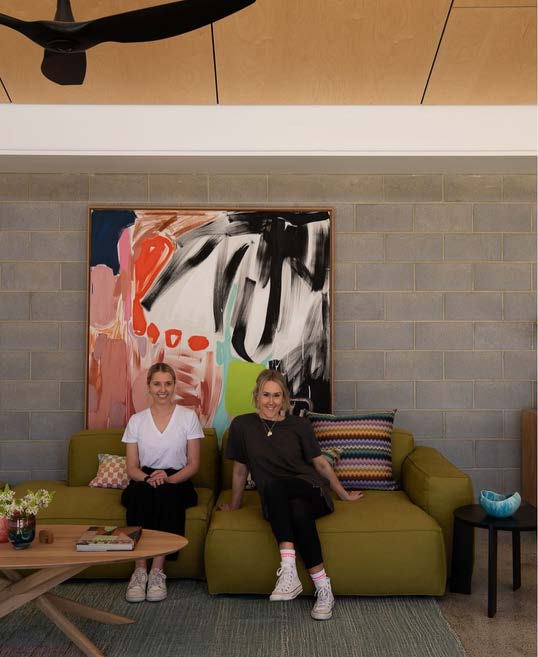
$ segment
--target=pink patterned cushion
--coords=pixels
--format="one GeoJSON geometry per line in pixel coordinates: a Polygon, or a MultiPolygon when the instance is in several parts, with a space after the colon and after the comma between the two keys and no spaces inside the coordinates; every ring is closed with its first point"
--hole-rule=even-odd
{"type": "Polygon", "coordinates": [[[98,471],[94,479],[89,482],[89,487],[108,488],[123,489],[127,487],[129,480],[127,473],[126,458],[125,456],[106,454],[98,454],[99,464],[98,471]]]}

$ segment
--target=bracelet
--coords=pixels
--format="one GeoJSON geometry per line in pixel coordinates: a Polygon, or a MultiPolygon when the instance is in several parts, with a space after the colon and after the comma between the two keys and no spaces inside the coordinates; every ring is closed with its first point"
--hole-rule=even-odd
{"type": "Polygon", "coordinates": [[[145,484],[148,480],[149,478],[150,480],[151,476],[149,473],[148,476],[147,474],[143,480],[143,481],[145,484]]]}

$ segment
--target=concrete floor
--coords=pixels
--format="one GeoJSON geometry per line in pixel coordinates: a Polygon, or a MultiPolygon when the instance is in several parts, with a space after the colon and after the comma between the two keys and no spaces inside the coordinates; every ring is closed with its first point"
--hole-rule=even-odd
{"type": "Polygon", "coordinates": [[[439,602],[443,614],[460,639],[469,657],[537,657],[537,599],[536,534],[532,532],[521,532],[521,589],[512,592],[512,569],[511,536],[508,532],[499,532],[498,549],[498,580],[497,612],[494,618],[487,618],[487,530],[475,529],[475,563],[473,575],[471,596],[448,592],[439,602]]]}

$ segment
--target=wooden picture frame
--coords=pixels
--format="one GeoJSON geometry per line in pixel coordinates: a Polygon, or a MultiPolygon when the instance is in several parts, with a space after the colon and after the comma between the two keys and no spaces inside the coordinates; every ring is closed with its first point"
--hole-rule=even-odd
{"type": "Polygon", "coordinates": [[[332,319],[333,311],[332,272],[333,226],[331,208],[247,209],[123,208],[118,206],[89,208],[89,247],[86,424],[88,428],[124,427],[132,414],[149,406],[145,372],[154,362],[165,361],[175,368],[177,379],[176,391],[178,403],[196,409],[203,425],[215,427],[220,436],[235,415],[253,410],[251,394],[257,374],[266,367],[278,369],[287,377],[292,397],[309,398],[318,412],[332,412],[332,319]]]}

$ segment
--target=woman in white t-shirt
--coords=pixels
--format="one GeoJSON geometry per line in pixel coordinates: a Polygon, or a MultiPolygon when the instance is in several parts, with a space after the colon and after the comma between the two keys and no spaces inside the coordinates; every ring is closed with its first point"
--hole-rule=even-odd
{"type": "MultiPolygon", "coordinates": [[[[197,504],[197,495],[191,480],[198,470],[200,461],[200,440],[204,434],[196,414],[193,410],[177,405],[175,401],[175,372],[167,363],[156,363],[149,368],[147,376],[148,391],[152,399],[151,407],[130,417],[121,442],[126,443],[127,471],[130,481],[128,486],[123,492],[121,500],[126,509],[127,524],[184,535],[186,509],[197,504]]],[[[154,557],[148,577],[146,559],[137,560],[126,594],[126,600],[132,602],[164,600],[167,594],[163,569],[165,556],[154,557]]],[[[166,556],[167,561],[177,559],[177,553],[166,556]]]]}

